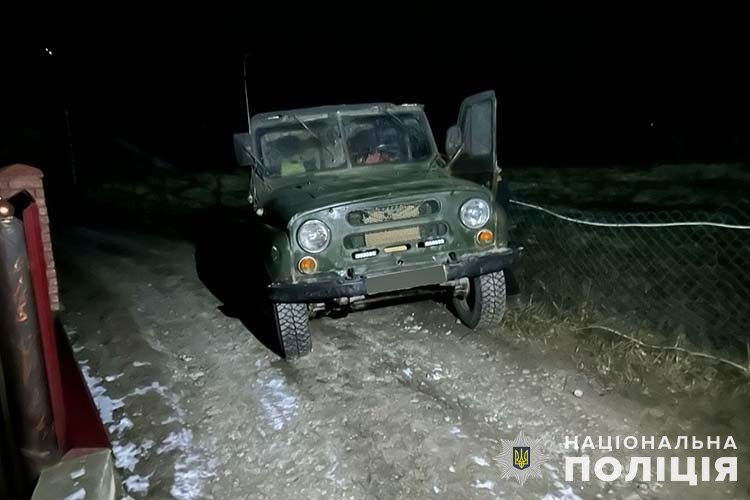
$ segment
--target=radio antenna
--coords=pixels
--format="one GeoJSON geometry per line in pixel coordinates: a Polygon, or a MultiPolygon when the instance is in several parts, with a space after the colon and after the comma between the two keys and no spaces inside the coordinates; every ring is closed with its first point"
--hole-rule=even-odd
{"type": "Polygon", "coordinates": [[[251,119],[249,105],[249,100],[247,84],[247,59],[249,55],[249,51],[243,55],[243,82],[245,102],[246,109],[246,113],[248,128],[248,132],[250,132],[250,127],[251,119]]]}

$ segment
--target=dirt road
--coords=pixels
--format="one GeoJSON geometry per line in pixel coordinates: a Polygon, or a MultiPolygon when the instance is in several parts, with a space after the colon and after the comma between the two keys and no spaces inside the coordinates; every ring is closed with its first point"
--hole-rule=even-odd
{"type": "MultiPolygon", "coordinates": [[[[325,318],[314,321],[314,352],[293,364],[281,360],[251,333],[240,320],[227,316],[196,274],[192,244],[133,234],[79,228],[58,230],[56,241],[65,310],[63,319],[113,442],[119,471],[132,498],[224,499],[363,498],[491,498],[744,498],[743,483],[707,483],[694,487],[672,482],[565,482],[563,468],[564,436],[663,435],[665,410],[649,408],[600,388],[568,361],[546,357],[514,347],[508,340],[515,332],[476,333],[462,327],[440,302],[427,301],[354,313],[339,319],[325,318]],[[540,478],[530,478],[522,488],[514,479],[502,479],[495,459],[502,451],[501,439],[513,439],[520,431],[543,442],[551,458],[540,478]]],[[[670,426],[688,435],[695,431],[694,422],[671,419],[670,426]]]]}

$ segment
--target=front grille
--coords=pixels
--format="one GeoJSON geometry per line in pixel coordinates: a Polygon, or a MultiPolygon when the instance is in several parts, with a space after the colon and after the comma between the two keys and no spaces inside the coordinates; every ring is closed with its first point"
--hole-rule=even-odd
{"type": "Polygon", "coordinates": [[[366,246],[376,248],[394,244],[410,242],[419,240],[421,235],[419,227],[409,227],[405,228],[402,228],[375,232],[365,233],[365,242],[366,246]]]}
{"type": "Polygon", "coordinates": [[[447,224],[443,222],[431,222],[417,226],[413,226],[382,231],[376,231],[347,235],[344,239],[344,247],[349,250],[368,248],[378,248],[389,245],[414,242],[427,239],[441,237],[447,235],[449,229],[447,224]]]}
{"type": "Polygon", "coordinates": [[[360,226],[379,223],[396,221],[428,216],[439,212],[440,206],[436,200],[425,200],[427,201],[395,204],[385,206],[355,210],[347,214],[347,220],[351,225],[360,226]]]}

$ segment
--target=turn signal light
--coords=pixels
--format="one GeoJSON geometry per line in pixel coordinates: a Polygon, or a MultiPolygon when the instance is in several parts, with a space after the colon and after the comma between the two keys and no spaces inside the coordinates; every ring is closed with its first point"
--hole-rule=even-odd
{"type": "Polygon", "coordinates": [[[298,267],[299,271],[305,274],[311,274],[315,272],[317,268],[317,263],[314,257],[306,256],[299,260],[298,267]]]}
{"type": "Polygon", "coordinates": [[[477,233],[477,242],[481,244],[487,244],[492,242],[494,237],[493,232],[489,230],[485,229],[483,229],[477,233]]]}

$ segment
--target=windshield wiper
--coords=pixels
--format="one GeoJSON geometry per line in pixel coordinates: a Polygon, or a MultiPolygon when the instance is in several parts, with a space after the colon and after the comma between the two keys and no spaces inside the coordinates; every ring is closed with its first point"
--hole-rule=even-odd
{"type": "Polygon", "coordinates": [[[432,171],[435,167],[437,165],[442,162],[441,168],[442,167],[444,167],[447,163],[443,157],[440,153],[437,153],[432,159],[429,164],[428,167],[428,171],[432,171]]]}
{"type": "Polygon", "coordinates": [[[314,131],[301,119],[297,115],[292,115],[293,119],[299,123],[310,135],[316,139],[319,143],[328,153],[331,157],[331,161],[335,163],[335,156],[329,148],[323,141],[319,135],[314,131]]]}
{"type": "Polygon", "coordinates": [[[455,161],[461,154],[463,152],[464,148],[463,144],[462,144],[452,157],[449,158],[447,162],[442,166],[445,168],[450,168],[455,161]]]}
{"type": "Polygon", "coordinates": [[[406,127],[407,127],[403,120],[390,110],[386,108],[384,109],[386,113],[397,121],[398,121],[401,126],[406,127]]]}

